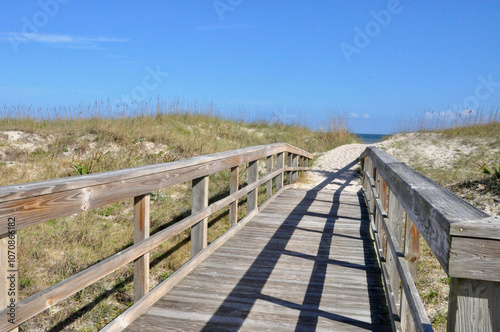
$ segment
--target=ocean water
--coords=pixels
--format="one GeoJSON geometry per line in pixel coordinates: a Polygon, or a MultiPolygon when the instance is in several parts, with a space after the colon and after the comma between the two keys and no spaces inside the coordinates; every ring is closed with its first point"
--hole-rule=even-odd
{"type": "Polygon", "coordinates": [[[388,135],[384,134],[354,134],[357,136],[361,138],[364,144],[373,144],[379,142],[382,138],[383,137],[388,135]]]}

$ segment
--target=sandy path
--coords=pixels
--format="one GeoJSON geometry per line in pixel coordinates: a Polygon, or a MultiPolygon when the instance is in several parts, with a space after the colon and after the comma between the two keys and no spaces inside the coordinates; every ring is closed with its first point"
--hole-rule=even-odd
{"type": "Polygon", "coordinates": [[[336,190],[346,182],[349,184],[342,190],[358,192],[361,186],[357,178],[356,168],[359,168],[358,158],[368,145],[362,144],[348,144],[336,148],[321,155],[309,172],[307,182],[305,183],[296,184],[295,187],[306,189],[325,189],[336,190]]]}

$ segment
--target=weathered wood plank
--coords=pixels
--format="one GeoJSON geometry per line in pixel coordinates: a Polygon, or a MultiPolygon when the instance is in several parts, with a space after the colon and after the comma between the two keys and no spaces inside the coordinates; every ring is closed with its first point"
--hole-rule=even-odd
{"type": "Polygon", "coordinates": [[[451,224],[469,220],[479,220],[487,217],[487,215],[429,179],[404,164],[399,162],[382,150],[369,146],[362,156],[368,156],[382,177],[386,180],[389,187],[393,192],[428,244],[447,273],[451,239],[449,235],[451,224]]]}
{"type": "Polygon", "coordinates": [[[277,154],[277,170],[280,170],[281,172],[276,178],[276,189],[277,191],[281,189],[283,186],[283,175],[284,159],[284,153],[282,152],[277,154]]]}
{"type": "MultiPolygon", "coordinates": [[[[406,218],[405,229],[404,257],[408,266],[412,279],[416,281],[418,268],[419,248],[419,243],[420,235],[417,228],[407,214],[406,218]]],[[[411,313],[411,309],[406,298],[406,290],[402,289],[402,296],[401,319],[403,331],[415,331],[415,326],[411,313]]]]}
{"type": "MultiPolygon", "coordinates": [[[[205,176],[192,181],[192,214],[196,214],[199,210],[200,211],[204,209],[208,206],[208,201],[209,195],[208,191],[209,185],[209,177],[205,176]]],[[[195,256],[204,249],[207,245],[208,218],[204,218],[196,224],[191,227],[191,257],[195,256]]]]}
{"type": "MultiPolygon", "coordinates": [[[[292,159],[292,167],[296,169],[299,167],[298,160],[299,156],[297,154],[293,154],[292,159]]],[[[298,178],[298,171],[293,171],[292,174],[292,182],[296,182],[298,178]]]]}
{"type": "MultiPolygon", "coordinates": [[[[230,195],[231,195],[238,191],[239,185],[239,166],[238,166],[231,168],[230,189],[230,195]]],[[[229,227],[233,227],[237,223],[238,219],[238,200],[237,200],[230,204],[229,219],[229,227]]]]}
{"type": "MultiPolygon", "coordinates": [[[[273,156],[269,156],[267,159],[267,174],[269,174],[273,172],[273,156]]],[[[272,191],[273,185],[272,180],[271,180],[267,182],[266,191],[266,195],[268,200],[272,195],[272,191]]]]}
{"type": "MultiPolygon", "coordinates": [[[[396,249],[396,251],[403,252],[401,244],[402,244],[402,232],[404,221],[404,210],[394,194],[389,190],[388,202],[389,206],[388,216],[389,218],[388,223],[388,227],[395,236],[392,240],[396,249]]],[[[400,315],[400,296],[399,292],[400,288],[400,280],[395,261],[398,258],[391,254],[388,258],[387,264],[390,277],[390,281],[394,299],[395,299],[395,304],[398,309],[397,315],[400,315]]]]}
{"type": "MultiPolygon", "coordinates": [[[[17,304],[16,317],[17,321],[16,326],[53,305],[58,303],[109,274],[150,251],[157,246],[199,222],[201,220],[247,194],[248,192],[261,185],[280,172],[277,171],[264,177],[258,181],[241,189],[236,193],[214,203],[195,214],[190,216],[134,245],[96,264],[91,267],[72,276],[22,301],[17,304]]],[[[7,324],[7,309],[0,311],[0,330],[6,329],[11,326],[7,324]]]]}
{"type": "Polygon", "coordinates": [[[453,223],[450,228],[450,235],[453,236],[469,237],[500,240],[500,216],[491,216],[478,220],[470,220],[461,222],[453,223]]]}
{"type": "Polygon", "coordinates": [[[466,332],[467,331],[481,331],[490,332],[500,331],[500,283],[488,281],[457,278],[451,278],[450,287],[450,299],[448,315],[448,331],[466,332]]]}
{"type": "MultiPolygon", "coordinates": [[[[150,232],[150,194],[134,197],[134,204],[135,211],[134,222],[134,243],[138,243],[148,237],[150,232]]],[[[145,295],[149,290],[149,253],[147,253],[135,260],[134,265],[134,301],[137,301],[145,295]]]]}
{"type": "Polygon", "coordinates": [[[278,153],[284,150],[311,157],[309,153],[285,144],[278,143],[264,146],[254,147],[192,158],[181,161],[129,169],[40,182],[0,187],[0,234],[5,234],[7,230],[6,217],[11,216],[17,216],[19,229],[53,219],[70,215],[147,193],[204,176],[278,153]]]}
{"type": "Polygon", "coordinates": [[[290,151],[287,155],[287,183],[288,185],[292,183],[292,171],[291,169],[293,161],[293,153],[290,153],[290,151]]]}
{"type": "Polygon", "coordinates": [[[462,237],[452,237],[450,264],[449,276],[457,278],[476,279],[500,282],[500,240],[485,239],[462,237]]]}
{"type": "Polygon", "coordinates": [[[330,200],[330,204],[313,205],[305,192],[298,194],[289,191],[278,197],[224,245],[211,255],[130,327],[130,331],[139,330],[146,331],[155,329],[150,324],[157,324],[158,329],[185,330],[221,329],[246,330],[250,326],[259,330],[279,329],[284,330],[314,329],[318,331],[327,330],[391,330],[384,298],[379,269],[366,226],[366,217],[340,219],[336,217],[342,206],[334,202],[333,191],[323,197],[330,200]],[[280,207],[285,202],[300,208],[285,213],[280,207]],[[322,224],[315,222],[314,229],[308,230],[305,225],[313,226],[312,220],[322,219],[322,224]],[[324,265],[325,270],[317,269],[311,275],[311,268],[324,265]],[[310,218],[307,213],[314,213],[310,218]]]}
{"type": "Polygon", "coordinates": [[[140,300],[130,307],[123,313],[101,330],[104,332],[121,331],[132,323],[136,319],[148,309],[166,293],[171,289],[206,258],[225,243],[232,237],[251,220],[258,213],[259,209],[263,209],[269,204],[286,188],[281,188],[272,198],[268,200],[258,208],[254,209],[253,212],[244,217],[239,223],[230,229],[213,242],[189,261],[176,271],[164,281],[140,300]]]}
{"type": "MultiPolygon", "coordinates": [[[[247,215],[250,214],[253,210],[257,208],[258,202],[258,188],[255,188],[255,189],[249,192],[247,199],[247,215]]],[[[259,168],[258,161],[254,161],[249,163],[248,171],[248,184],[252,184],[258,180],[258,176],[259,168]]]]}
{"type": "MultiPolygon", "coordinates": [[[[392,256],[397,257],[395,261],[398,272],[401,282],[401,287],[405,296],[406,303],[409,308],[408,312],[409,312],[414,323],[414,328],[418,331],[433,331],[432,326],[428,318],[414,281],[417,278],[412,275],[412,272],[408,266],[404,257],[400,251],[398,251],[392,239],[396,237],[396,236],[388,226],[388,218],[384,216],[379,218],[381,219],[380,223],[383,228],[384,226],[387,236],[387,242],[390,248],[392,256]]],[[[382,209],[380,200],[376,200],[376,205],[382,209]]],[[[403,331],[406,327],[402,324],[403,331]]]]}

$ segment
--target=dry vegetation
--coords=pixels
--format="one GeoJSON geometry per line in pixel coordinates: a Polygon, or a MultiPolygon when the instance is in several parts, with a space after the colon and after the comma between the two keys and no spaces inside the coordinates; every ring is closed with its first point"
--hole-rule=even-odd
{"type": "MultiPolygon", "coordinates": [[[[328,130],[313,131],[301,125],[262,122],[254,123],[225,120],[213,114],[199,113],[189,110],[155,108],[154,114],[109,117],[99,115],[99,104],[91,111],[97,116],[82,116],[81,112],[67,111],[47,119],[29,117],[29,109],[3,107],[4,116],[0,121],[0,185],[31,182],[179,160],[193,156],[276,142],[286,142],[312,152],[329,150],[339,145],[356,141],[346,130],[346,119],[341,116],[331,120],[328,130]]],[[[131,199],[79,214],[51,221],[19,231],[19,274],[20,300],[30,296],[133,244],[133,201],[131,199]]],[[[130,264],[34,318],[21,326],[22,331],[70,330],[93,331],[101,328],[133,303],[133,266],[130,264]]],[[[191,191],[189,182],[152,193],[151,224],[152,234],[190,214],[191,191]]],[[[189,259],[190,232],[184,232],[151,253],[151,287],[157,285],[189,259]]],[[[210,176],[211,201],[228,193],[229,172],[225,171],[210,176]]],[[[210,218],[209,241],[213,241],[228,228],[226,208],[210,218]]],[[[240,215],[245,214],[245,200],[241,204],[240,215]]],[[[240,184],[246,181],[243,171],[240,184]]]]}
{"type": "MultiPolygon", "coordinates": [[[[476,119],[460,123],[457,116],[452,119],[442,119],[426,126],[422,125],[425,121],[413,120],[414,124],[407,127],[418,126],[421,130],[416,133],[407,133],[394,135],[389,140],[382,142],[380,147],[418,171],[447,188],[473,205],[492,215],[500,215],[500,182],[494,175],[493,169],[500,167],[500,114],[495,110],[483,117],[484,121],[476,119]],[[490,170],[493,175],[485,174],[484,165],[490,170]]],[[[426,308],[429,317],[436,331],[446,331],[449,288],[449,279],[425,242],[421,237],[420,245],[421,249],[420,255],[417,287],[426,308]]]]}

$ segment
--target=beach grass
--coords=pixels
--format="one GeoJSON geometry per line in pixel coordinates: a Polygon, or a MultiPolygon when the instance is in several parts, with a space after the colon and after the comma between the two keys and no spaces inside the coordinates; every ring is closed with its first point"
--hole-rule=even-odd
{"type": "MultiPolygon", "coordinates": [[[[252,122],[225,118],[219,115],[211,108],[200,110],[192,107],[184,108],[175,103],[167,104],[157,103],[138,109],[111,113],[104,102],[90,105],[65,107],[44,112],[23,106],[3,107],[0,122],[0,185],[5,185],[68,177],[173,161],[200,155],[277,142],[286,142],[311,152],[327,151],[337,146],[357,141],[348,131],[347,117],[339,114],[332,115],[325,129],[312,130],[301,124],[280,122],[273,119],[252,122]]],[[[133,244],[133,198],[75,215],[64,217],[18,231],[19,287],[21,300],[71,276],[133,244]]],[[[129,264],[21,325],[21,331],[44,330],[95,331],[103,327],[133,303],[133,265],[129,264]]],[[[190,183],[184,183],[151,193],[151,233],[155,233],[190,214],[191,194],[190,183]]],[[[190,238],[188,230],[151,251],[151,287],[159,284],[189,259],[190,238]]],[[[227,195],[230,175],[227,170],[210,175],[210,200],[227,195]]],[[[228,210],[224,209],[209,217],[209,237],[210,243],[228,229],[228,210]]],[[[240,201],[240,217],[244,216],[246,209],[246,198],[240,201]]],[[[259,200],[265,200],[265,190],[260,190],[259,200]]],[[[247,180],[242,171],[241,184],[247,180]]]]}

